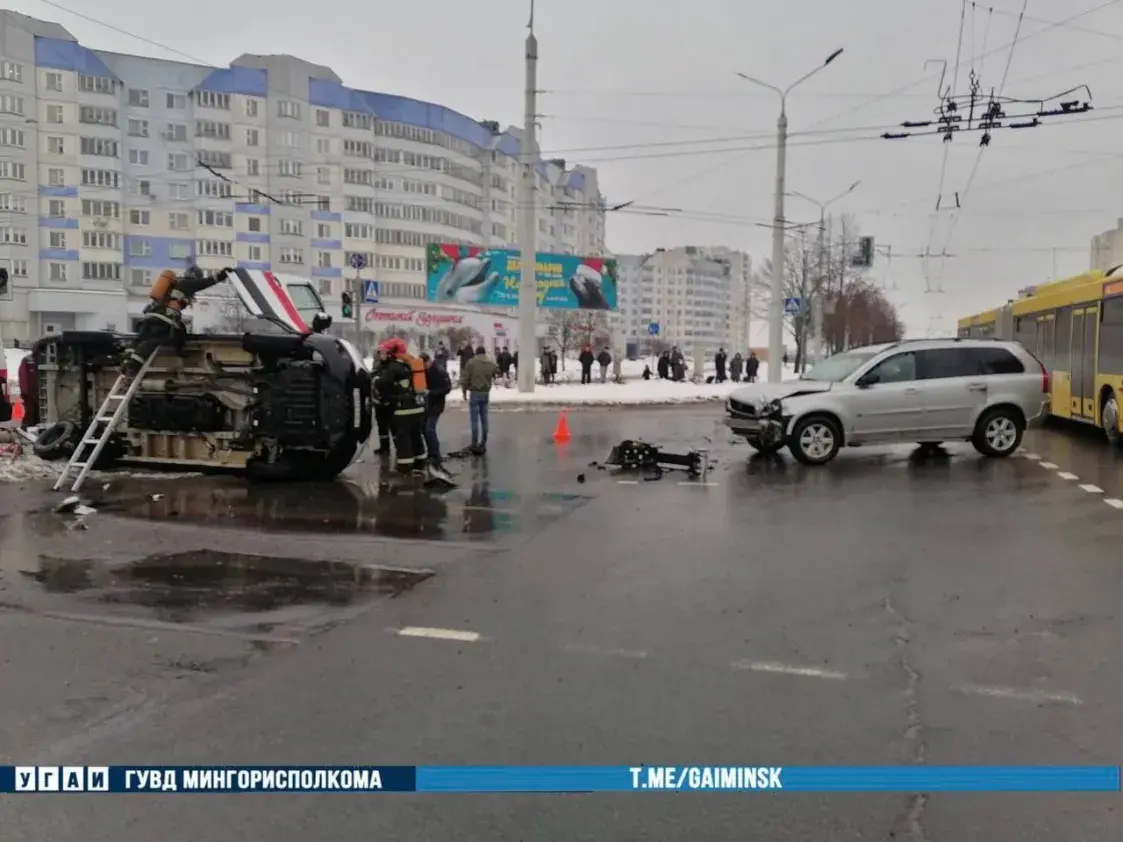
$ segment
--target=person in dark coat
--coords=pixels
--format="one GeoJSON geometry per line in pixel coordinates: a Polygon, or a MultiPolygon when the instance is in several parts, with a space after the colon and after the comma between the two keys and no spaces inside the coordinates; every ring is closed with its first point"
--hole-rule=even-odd
{"type": "Polygon", "coordinates": [[[721,383],[726,380],[726,369],[727,355],[723,347],[720,347],[714,357],[715,365],[716,382],[721,383]]]}
{"type": "Polygon", "coordinates": [[[750,351],[750,354],[746,362],[746,375],[748,382],[755,382],[756,380],[760,362],[755,352],[750,351]]]}
{"type": "Polygon", "coordinates": [[[589,345],[585,345],[578,359],[581,366],[581,384],[591,383],[591,373],[592,365],[596,361],[589,345]]]}
{"type": "Polygon", "coordinates": [[[557,349],[550,349],[549,353],[550,357],[550,370],[551,382],[556,381],[556,377],[559,369],[559,359],[557,349]]]}
{"type": "Polygon", "coordinates": [[[458,352],[458,355],[461,371],[474,356],[474,351],[469,342],[464,342],[458,352]]]}
{"type": "Polygon", "coordinates": [[[652,372],[649,365],[645,365],[642,375],[643,381],[650,381],[652,377],[652,372]]]}
{"type": "Polygon", "coordinates": [[[659,355],[656,368],[659,379],[669,379],[670,361],[669,352],[665,350],[659,355]]]}
{"type": "Polygon", "coordinates": [[[730,375],[733,382],[740,382],[744,366],[744,360],[740,352],[736,352],[730,362],[730,375]]]}
{"type": "Polygon", "coordinates": [[[551,353],[548,348],[544,348],[540,357],[540,363],[542,383],[547,386],[552,382],[551,365],[551,353]]]}
{"type": "Polygon", "coordinates": [[[431,360],[428,355],[423,353],[420,357],[427,367],[428,391],[426,397],[426,412],[423,427],[423,432],[427,447],[429,463],[437,468],[441,467],[442,461],[440,446],[437,431],[437,424],[445,408],[446,398],[451,390],[451,380],[442,358],[438,356],[431,360]]]}
{"type": "Polygon", "coordinates": [[[606,383],[608,367],[612,361],[612,357],[608,346],[605,346],[598,356],[597,361],[600,367],[600,383],[606,383]]]}
{"type": "Polygon", "coordinates": [[[440,361],[443,366],[447,367],[447,363],[450,357],[450,353],[447,347],[443,341],[441,341],[436,350],[434,357],[435,360],[440,361]]]}
{"type": "Polygon", "coordinates": [[[504,346],[496,356],[496,362],[501,376],[505,379],[509,378],[513,360],[512,356],[507,346],[504,346]]]}

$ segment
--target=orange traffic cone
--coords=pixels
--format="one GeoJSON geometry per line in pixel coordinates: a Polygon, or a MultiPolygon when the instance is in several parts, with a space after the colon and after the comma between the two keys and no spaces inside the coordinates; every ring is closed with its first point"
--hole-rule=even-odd
{"type": "Polygon", "coordinates": [[[12,419],[17,423],[21,423],[25,417],[25,412],[22,399],[17,397],[14,401],[12,419]]]}
{"type": "Polygon", "coordinates": [[[566,413],[563,409],[559,415],[553,436],[554,442],[568,442],[571,438],[566,413]]]}

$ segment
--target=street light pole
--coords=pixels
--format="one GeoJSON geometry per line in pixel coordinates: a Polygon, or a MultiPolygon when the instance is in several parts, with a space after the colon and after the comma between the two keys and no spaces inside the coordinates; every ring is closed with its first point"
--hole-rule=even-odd
{"type": "Polygon", "coordinates": [[[823,63],[783,89],[741,73],[737,75],[750,82],[779,93],[781,104],[780,114],[777,123],[777,164],[775,194],[775,209],[773,223],[771,297],[769,311],[769,349],[768,382],[779,383],[782,377],[784,300],[784,203],[786,168],[787,121],[786,108],[786,97],[794,89],[831,63],[844,51],[840,48],[829,55],[823,63]]]}
{"type": "Polygon", "coordinates": [[[534,4],[532,0],[525,49],[525,103],[520,201],[521,221],[519,236],[520,262],[521,268],[518,303],[519,325],[519,350],[521,363],[517,368],[519,392],[531,393],[535,391],[535,360],[537,356],[536,322],[537,316],[536,245],[537,233],[536,197],[537,151],[535,147],[537,42],[533,29],[534,17],[534,4]]]}
{"type": "Polygon", "coordinates": [[[826,255],[826,210],[831,205],[852,193],[861,184],[860,180],[850,185],[847,189],[825,202],[821,202],[805,194],[792,190],[789,195],[807,200],[820,208],[818,256],[819,268],[819,281],[808,303],[811,309],[812,323],[809,348],[805,348],[805,359],[809,350],[813,352],[813,362],[817,363],[821,358],[823,342],[823,308],[825,292],[823,286],[827,278],[825,261],[826,255]]]}

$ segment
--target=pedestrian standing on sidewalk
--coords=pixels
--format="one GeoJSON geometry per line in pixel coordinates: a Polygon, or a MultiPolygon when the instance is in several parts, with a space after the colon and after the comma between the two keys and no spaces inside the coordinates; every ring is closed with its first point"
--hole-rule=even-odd
{"type": "Polygon", "coordinates": [[[595,359],[590,346],[586,344],[578,357],[581,368],[581,384],[591,384],[592,380],[591,370],[595,359]]]}
{"type": "Polygon", "coordinates": [[[488,433],[488,416],[490,393],[498,368],[494,360],[488,357],[485,346],[481,345],[476,348],[475,355],[461,371],[459,385],[469,405],[472,444],[469,450],[476,455],[485,455],[488,433]]]}
{"type": "Polygon", "coordinates": [[[605,346],[598,356],[597,361],[600,367],[600,382],[605,384],[607,377],[608,368],[612,361],[612,357],[608,346],[605,346]]]}
{"type": "Polygon", "coordinates": [[[420,357],[427,367],[427,382],[428,386],[426,412],[423,430],[430,465],[440,468],[442,464],[441,450],[437,430],[437,424],[445,408],[446,398],[451,390],[451,381],[444,363],[440,356],[430,360],[428,355],[423,353],[420,357]]]}

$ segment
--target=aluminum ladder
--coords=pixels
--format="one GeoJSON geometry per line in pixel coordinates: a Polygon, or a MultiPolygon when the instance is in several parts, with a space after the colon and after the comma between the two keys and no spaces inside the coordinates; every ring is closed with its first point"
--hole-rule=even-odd
{"type": "Polygon", "coordinates": [[[136,392],[160,350],[156,349],[150,355],[137,372],[132,375],[121,373],[77,445],[70,459],[55,483],[54,490],[60,490],[74,470],[79,471],[70,489],[73,493],[79,491],[126,411],[129,402],[136,392]],[[82,457],[92,444],[93,448],[87,459],[82,457]],[[101,432],[97,431],[102,424],[104,428],[101,432]]]}

